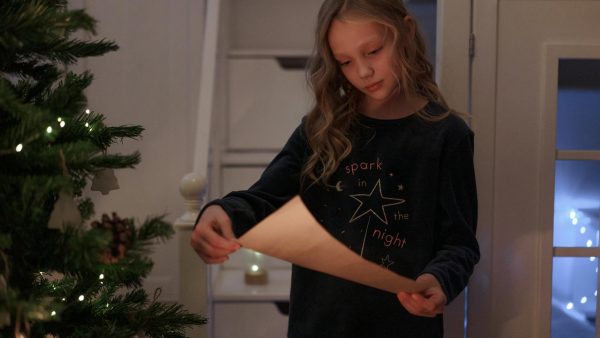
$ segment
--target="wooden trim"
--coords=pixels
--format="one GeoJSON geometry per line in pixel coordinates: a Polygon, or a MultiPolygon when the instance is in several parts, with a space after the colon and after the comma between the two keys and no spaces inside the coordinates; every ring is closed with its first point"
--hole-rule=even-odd
{"type": "Polygon", "coordinates": [[[556,160],[591,160],[600,161],[600,151],[586,150],[556,150],[556,160]]]}
{"type": "Polygon", "coordinates": [[[473,2],[473,32],[476,36],[475,55],[471,64],[471,107],[472,121],[471,126],[475,133],[475,164],[478,189],[478,198],[479,210],[477,236],[481,253],[481,259],[476,268],[469,285],[469,291],[467,337],[473,338],[497,336],[497,332],[494,328],[495,319],[494,310],[493,247],[494,211],[496,130],[497,90],[497,48],[498,20],[498,0],[478,0],[473,2]]]}
{"type": "Polygon", "coordinates": [[[600,257],[600,247],[553,247],[553,257],[600,257]]]}

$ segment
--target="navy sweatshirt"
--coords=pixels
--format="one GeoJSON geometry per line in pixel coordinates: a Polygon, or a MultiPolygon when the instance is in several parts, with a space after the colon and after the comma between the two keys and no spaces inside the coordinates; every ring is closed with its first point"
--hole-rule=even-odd
{"type": "MultiPolygon", "coordinates": [[[[300,172],[310,151],[302,125],[296,129],[282,150],[268,166],[259,180],[246,191],[236,191],[210,203],[220,205],[232,219],[235,235],[239,236],[299,193],[310,211],[329,233],[363,257],[405,276],[415,279],[421,274],[430,273],[437,278],[450,302],[464,289],[479,257],[479,249],[475,236],[477,216],[477,200],[473,161],[473,134],[463,120],[453,114],[437,122],[427,121],[414,114],[397,120],[379,120],[361,116],[352,130],[353,151],[340,165],[329,181],[330,186],[318,185],[301,185],[300,172]]],[[[442,315],[432,318],[412,316],[403,308],[396,295],[293,265],[288,338],[346,338],[353,337],[388,338],[443,337],[442,315]]],[[[425,108],[432,115],[444,114],[443,108],[430,102],[425,108]]]]}

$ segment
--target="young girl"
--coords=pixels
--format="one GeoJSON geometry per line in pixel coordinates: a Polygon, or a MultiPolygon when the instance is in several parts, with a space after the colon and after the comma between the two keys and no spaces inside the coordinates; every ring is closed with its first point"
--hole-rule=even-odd
{"type": "Polygon", "coordinates": [[[442,316],[443,308],[464,289],[479,257],[479,248],[474,235],[477,216],[477,203],[473,164],[473,134],[460,117],[448,108],[433,79],[431,64],[426,60],[424,43],[413,18],[409,16],[401,0],[325,0],[319,12],[315,52],[309,73],[316,103],[257,182],[246,191],[233,192],[208,204],[201,213],[192,237],[192,246],[206,263],[223,263],[239,246],[235,239],[297,194],[327,231],[361,256],[422,284],[424,292],[411,294],[401,292],[396,295],[293,265],[288,337],[334,338],[363,337],[443,337],[442,316]]]}

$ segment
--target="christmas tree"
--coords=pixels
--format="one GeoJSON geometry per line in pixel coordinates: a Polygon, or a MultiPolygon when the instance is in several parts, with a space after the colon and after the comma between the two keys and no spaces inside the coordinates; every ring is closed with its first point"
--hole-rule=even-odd
{"type": "Polygon", "coordinates": [[[144,128],[137,126],[107,126],[103,115],[88,109],[84,92],[93,79],[90,72],[76,73],[69,70],[80,58],[98,56],[118,48],[114,42],[94,39],[96,21],[83,10],[70,10],[65,0],[2,0],[0,4],[0,333],[5,337],[183,337],[185,327],[204,324],[205,319],[198,315],[187,313],[180,304],[162,303],[158,300],[159,290],[150,296],[141,286],[143,278],[149,274],[153,262],[148,257],[152,245],[173,235],[173,228],[160,217],[150,217],[140,225],[114,214],[94,219],[93,202],[82,196],[83,190],[91,180],[118,168],[133,168],[140,160],[140,153],[124,155],[107,153],[113,142],[139,138],[144,128]],[[75,33],[86,38],[75,38],[75,33]]]}

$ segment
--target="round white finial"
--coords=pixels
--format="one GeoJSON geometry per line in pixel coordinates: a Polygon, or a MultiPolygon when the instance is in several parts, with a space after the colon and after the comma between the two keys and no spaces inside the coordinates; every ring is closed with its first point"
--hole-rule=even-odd
{"type": "Polygon", "coordinates": [[[179,189],[181,194],[186,201],[199,201],[203,200],[206,190],[207,186],[207,182],[205,178],[201,175],[194,173],[187,173],[181,180],[179,189]]]}
{"type": "Polygon", "coordinates": [[[197,216],[204,202],[206,195],[208,185],[206,179],[201,175],[194,173],[189,173],[182,178],[180,184],[180,192],[184,199],[184,203],[187,209],[185,213],[179,218],[178,222],[184,224],[193,226],[193,223],[197,216]]]}

